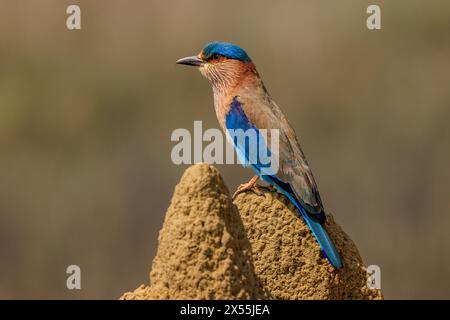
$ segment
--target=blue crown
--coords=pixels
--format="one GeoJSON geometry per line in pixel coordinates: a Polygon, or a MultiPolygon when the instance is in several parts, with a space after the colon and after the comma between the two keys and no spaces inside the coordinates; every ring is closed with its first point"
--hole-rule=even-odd
{"type": "Polygon", "coordinates": [[[204,58],[208,58],[215,54],[218,54],[227,58],[239,60],[246,63],[251,61],[250,57],[247,54],[242,48],[238,46],[231,43],[214,41],[209,43],[205,45],[202,51],[204,58]]]}

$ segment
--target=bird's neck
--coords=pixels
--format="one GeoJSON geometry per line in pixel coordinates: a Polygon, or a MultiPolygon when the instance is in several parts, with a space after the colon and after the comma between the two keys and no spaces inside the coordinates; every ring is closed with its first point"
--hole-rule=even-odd
{"type": "Polygon", "coordinates": [[[264,94],[265,91],[263,83],[255,69],[243,73],[233,85],[219,87],[213,85],[214,105],[216,113],[219,123],[223,130],[226,130],[225,123],[225,118],[227,113],[234,98],[237,96],[245,100],[251,98],[252,95],[264,94]]]}
{"type": "Polygon", "coordinates": [[[246,63],[236,60],[227,60],[219,64],[206,64],[204,68],[200,68],[200,70],[205,77],[209,80],[213,89],[215,95],[227,95],[246,82],[253,76],[257,76],[257,72],[253,63],[246,63]]]}

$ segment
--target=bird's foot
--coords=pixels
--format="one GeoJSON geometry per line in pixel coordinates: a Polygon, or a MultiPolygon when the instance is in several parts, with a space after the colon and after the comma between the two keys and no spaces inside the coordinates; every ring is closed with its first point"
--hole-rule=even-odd
{"type": "Polygon", "coordinates": [[[254,176],[250,181],[244,184],[241,184],[237,189],[235,193],[233,194],[232,199],[233,200],[235,199],[237,195],[248,190],[250,190],[252,191],[258,195],[263,195],[263,193],[257,184],[257,182],[259,179],[259,177],[258,176],[254,176]]]}

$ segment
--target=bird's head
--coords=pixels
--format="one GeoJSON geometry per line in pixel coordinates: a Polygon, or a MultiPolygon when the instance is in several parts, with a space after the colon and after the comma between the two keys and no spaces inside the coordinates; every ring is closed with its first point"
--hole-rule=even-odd
{"type": "Polygon", "coordinates": [[[191,56],[180,59],[175,63],[199,67],[200,72],[210,81],[214,89],[225,90],[234,87],[239,84],[243,77],[249,74],[257,75],[255,67],[247,53],[240,47],[231,43],[214,41],[206,44],[199,54],[195,56],[191,56]]]}

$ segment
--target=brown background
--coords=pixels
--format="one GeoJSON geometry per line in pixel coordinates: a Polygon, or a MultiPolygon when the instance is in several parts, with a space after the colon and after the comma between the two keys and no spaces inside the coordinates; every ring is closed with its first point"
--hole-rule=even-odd
{"type": "MultiPolygon", "coordinates": [[[[450,298],[450,203],[448,192],[450,185],[449,119],[450,115],[450,3],[445,1],[251,1],[120,1],[0,0],[0,298],[115,298],[145,282],[157,242],[157,236],[174,187],[186,167],[172,165],[170,133],[177,128],[192,128],[194,120],[203,120],[204,128],[217,127],[209,84],[195,70],[175,65],[175,59],[199,52],[204,43],[213,40],[231,41],[243,46],[255,61],[271,94],[288,116],[296,130],[316,176],[326,207],[357,244],[366,264],[378,264],[382,271],[382,289],[386,298],[450,298]],[[68,31],[65,26],[66,6],[79,3],[82,11],[82,31],[68,31]],[[382,31],[368,31],[365,25],[367,6],[374,3],[382,6],[382,31]],[[82,272],[82,291],[67,291],[65,268],[71,264],[80,265],[82,272]]],[[[251,176],[251,172],[236,166],[218,166],[231,189],[251,176]]]]}

